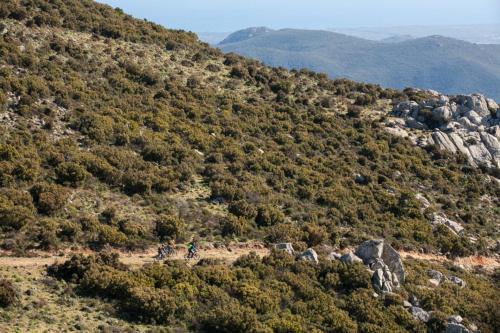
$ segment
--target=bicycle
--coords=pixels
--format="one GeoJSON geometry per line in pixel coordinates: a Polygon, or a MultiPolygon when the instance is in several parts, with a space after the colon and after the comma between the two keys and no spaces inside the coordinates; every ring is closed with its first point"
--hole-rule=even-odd
{"type": "Polygon", "coordinates": [[[198,251],[193,251],[195,252],[188,252],[184,255],[184,259],[187,260],[195,259],[197,259],[195,260],[200,259],[200,255],[199,255],[198,251]]]}
{"type": "Polygon", "coordinates": [[[160,261],[166,259],[166,258],[174,256],[177,252],[175,248],[171,246],[168,246],[163,249],[162,249],[160,253],[159,253],[153,258],[157,261],[160,261]]]}

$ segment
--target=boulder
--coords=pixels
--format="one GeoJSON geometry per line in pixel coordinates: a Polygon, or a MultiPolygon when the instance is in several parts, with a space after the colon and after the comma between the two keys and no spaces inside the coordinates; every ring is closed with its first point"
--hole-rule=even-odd
{"type": "Polygon", "coordinates": [[[406,301],[403,301],[403,307],[406,308],[411,308],[412,306],[412,304],[408,301],[404,300],[406,301]]]}
{"type": "Polygon", "coordinates": [[[280,250],[282,250],[289,253],[289,254],[294,255],[295,253],[295,249],[294,251],[293,247],[291,243],[278,243],[280,244],[275,244],[275,249],[280,250]]]}
{"type": "Polygon", "coordinates": [[[442,282],[440,281],[443,281],[444,275],[439,271],[437,271],[432,269],[428,271],[427,274],[432,280],[434,280],[438,281],[438,284],[442,282]]]}
{"type": "Polygon", "coordinates": [[[469,331],[464,325],[457,323],[448,323],[447,327],[446,328],[445,333],[470,333],[470,329],[469,331]]]}
{"type": "Polygon", "coordinates": [[[362,259],[361,259],[353,253],[351,252],[348,253],[343,255],[342,256],[340,259],[342,262],[349,263],[353,263],[358,262],[362,263],[363,262],[362,259]]]}
{"type": "Polygon", "coordinates": [[[466,286],[466,282],[463,280],[455,276],[449,276],[448,279],[451,283],[453,283],[461,288],[464,288],[466,286]]]}
{"type": "Polygon", "coordinates": [[[439,146],[441,150],[442,149],[455,153],[457,152],[457,149],[446,133],[441,132],[440,130],[437,130],[432,133],[432,139],[434,140],[435,144],[439,146]]]}
{"type": "Polygon", "coordinates": [[[405,277],[404,274],[404,270],[401,258],[398,252],[388,244],[385,243],[384,240],[378,239],[380,240],[370,240],[366,241],[359,246],[355,252],[358,257],[362,259],[365,265],[371,265],[381,259],[385,265],[389,268],[390,272],[394,273],[397,277],[398,281],[403,282],[405,277]]]}
{"type": "Polygon", "coordinates": [[[452,116],[452,114],[451,109],[447,106],[440,106],[442,107],[435,108],[432,112],[432,119],[438,123],[439,124],[443,124],[447,123],[451,120],[452,116]]]}
{"type": "Polygon", "coordinates": [[[401,257],[397,251],[393,247],[386,243],[384,243],[383,250],[382,258],[384,262],[388,267],[393,274],[395,274],[399,282],[404,282],[405,278],[405,274],[403,265],[401,257]]]}
{"type": "Polygon", "coordinates": [[[473,110],[478,114],[483,117],[489,115],[490,113],[487,102],[484,96],[479,94],[472,94],[474,95],[467,96],[465,106],[473,110]]]}
{"type": "Polygon", "coordinates": [[[409,310],[413,317],[417,320],[421,321],[425,323],[430,319],[430,317],[429,313],[422,309],[422,308],[414,306],[412,306],[409,310]]]}
{"type": "Polygon", "coordinates": [[[491,110],[495,111],[499,109],[499,105],[494,101],[496,100],[491,99],[487,98],[489,99],[486,99],[488,108],[491,110]]]}
{"type": "Polygon", "coordinates": [[[425,196],[420,193],[417,193],[415,196],[415,197],[421,204],[424,209],[425,209],[431,206],[429,202],[425,197],[425,196]]]}
{"type": "Polygon", "coordinates": [[[472,123],[476,125],[480,125],[482,122],[482,118],[478,113],[473,110],[471,110],[465,113],[465,117],[472,123]]]}
{"type": "Polygon", "coordinates": [[[318,261],[319,263],[318,256],[315,250],[311,248],[310,248],[305,251],[299,256],[299,260],[302,260],[316,263],[317,265],[318,261]]]}
{"type": "Polygon", "coordinates": [[[407,118],[405,123],[408,128],[416,129],[421,130],[427,130],[428,128],[429,127],[421,122],[420,122],[415,119],[410,117],[411,118],[407,118]]]}
{"type": "Polygon", "coordinates": [[[446,217],[446,216],[435,213],[434,212],[431,222],[431,224],[436,225],[441,224],[446,226],[453,232],[458,235],[460,235],[463,233],[464,229],[459,223],[451,220],[446,217]]]}
{"type": "Polygon", "coordinates": [[[490,134],[485,132],[481,132],[480,134],[481,140],[484,145],[488,150],[496,164],[500,167],[500,143],[498,139],[494,136],[490,134]]]}
{"type": "Polygon", "coordinates": [[[411,294],[408,300],[413,306],[419,307],[420,305],[420,303],[418,299],[415,295],[411,294]]]}
{"type": "Polygon", "coordinates": [[[384,242],[381,238],[377,240],[369,240],[364,242],[359,246],[355,252],[356,255],[363,260],[364,265],[369,265],[376,261],[377,259],[381,259],[384,247],[384,242]]]}
{"type": "Polygon", "coordinates": [[[460,315],[453,315],[448,318],[448,322],[453,323],[459,324],[462,323],[463,319],[460,315]]]}
{"type": "Polygon", "coordinates": [[[390,293],[396,290],[400,287],[398,278],[397,278],[396,274],[392,273],[387,265],[384,264],[382,260],[378,260],[376,263],[372,264],[372,270],[374,270],[372,277],[372,283],[374,288],[378,291],[384,293],[390,293]]]}
{"type": "Polygon", "coordinates": [[[328,259],[333,261],[338,260],[340,260],[342,256],[342,255],[336,252],[332,252],[328,255],[328,259]]]}

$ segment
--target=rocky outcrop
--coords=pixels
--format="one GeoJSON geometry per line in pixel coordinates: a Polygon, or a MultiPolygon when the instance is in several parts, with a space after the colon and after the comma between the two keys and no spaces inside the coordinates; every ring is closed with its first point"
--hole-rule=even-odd
{"type": "Polygon", "coordinates": [[[378,291],[384,293],[390,293],[400,288],[400,283],[404,281],[405,275],[401,258],[398,252],[393,249],[390,245],[379,239],[380,240],[368,240],[360,245],[352,256],[359,258],[366,265],[372,273],[372,283],[374,288],[378,291]]]}
{"type": "Polygon", "coordinates": [[[403,282],[405,278],[403,264],[400,256],[398,252],[383,240],[379,239],[380,240],[370,240],[363,243],[358,247],[355,253],[358,257],[362,259],[365,265],[369,265],[372,269],[381,263],[385,264],[389,268],[390,272],[394,273],[398,281],[403,282]]]}
{"type": "Polygon", "coordinates": [[[392,121],[389,133],[396,133],[400,136],[406,136],[397,131],[404,128],[414,144],[423,145],[435,144],[440,148],[455,153],[460,153],[467,157],[471,165],[475,166],[482,165],[500,167],[500,108],[496,102],[479,94],[451,96],[435,94],[432,98],[418,103],[411,101],[404,101],[395,105],[391,114],[405,121],[403,126],[400,121],[392,121]],[[419,134],[411,133],[411,129],[421,130],[419,134]]]}
{"type": "Polygon", "coordinates": [[[319,262],[318,257],[318,256],[315,250],[311,248],[310,248],[305,251],[299,256],[299,260],[302,260],[312,262],[317,264],[319,262]]]}
{"type": "Polygon", "coordinates": [[[445,216],[440,214],[434,213],[431,220],[431,224],[434,226],[439,225],[443,225],[447,227],[454,233],[457,235],[462,235],[464,230],[464,227],[459,223],[449,219],[445,216]]]}

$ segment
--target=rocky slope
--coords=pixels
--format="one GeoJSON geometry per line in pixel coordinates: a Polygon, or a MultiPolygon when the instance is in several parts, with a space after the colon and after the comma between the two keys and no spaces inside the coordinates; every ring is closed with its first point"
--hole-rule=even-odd
{"type": "Polygon", "coordinates": [[[486,98],[481,94],[448,96],[440,94],[434,92],[434,96],[419,103],[412,101],[405,101],[395,105],[391,115],[398,118],[388,122],[390,132],[397,134],[399,128],[404,130],[399,135],[408,136],[417,144],[423,146],[434,144],[440,148],[450,152],[463,154],[472,166],[500,167],[500,110],[498,105],[494,100],[486,98]]]}

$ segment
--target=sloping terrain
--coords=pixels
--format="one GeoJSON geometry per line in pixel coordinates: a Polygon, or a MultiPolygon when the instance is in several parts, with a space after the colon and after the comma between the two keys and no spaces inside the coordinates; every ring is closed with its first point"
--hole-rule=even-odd
{"type": "MultiPolygon", "coordinates": [[[[0,247],[17,258],[41,251],[54,252],[74,247],[103,252],[96,256],[79,256],[48,269],[57,286],[67,284],[75,301],[83,297],[104,298],[111,314],[131,322],[147,322],[157,330],[219,332],[304,332],[439,331],[447,325],[447,316],[461,313],[467,325],[476,324],[484,332],[495,332],[496,274],[489,272],[467,272],[452,264],[434,266],[450,276],[465,278],[469,287],[461,288],[449,281],[434,287],[427,282],[428,263],[410,262],[409,277],[395,295],[374,297],[370,274],[364,264],[327,260],[328,250],[353,248],[370,238],[383,238],[396,249],[460,257],[476,253],[493,256],[498,252],[498,227],[499,187],[490,179],[499,172],[494,168],[471,168],[466,159],[432,147],[415,147],[410,140],[387,134],[382,119],[399,100],[426,100],[428,91],[400,91],[344,80],[331,81],[324,74],[267,67],[256,61],[221,52],[197,41],[194,35],[134,19],[118,10],[89,1],[10,0],[0,3],[0,247]],[[210,258],[193,266],[177,261],[145,266],[136,271],[124,266],[106,249],[145,250],[161,241],[187,242],[193,238],[205,243],[255,240],[269,245],[288,241],[299,254],[308,248],[317,249],[320,256],[317,265],[274,250],[264,258],[248,254],[228,267],[210,258]],[[435,311],[428,324],[416,320],[403,305],[414,294],[426,311],[435,311]],[[447,216],[463,228],[458,234],[447,223],[433,224],[434,215],[447,216]]],[[[1,317],[5,322],[22,315],[15,304],[33,304],[28,294],[17,295],[16,277],[2,275],[0,282],[1,306],[13,304],[1,317]]]]}
{"type": "MultiPolygon", "coordinates": [[[[363,82],[377,83],[383,86],[395,88],[415,87],[438,90],[444,93],[472,93],[479,92],[493,98],[500,99],[498,88],[500,84],[500,46],[475,44],[446,37],[434,36],[389,43],[368,40],[325,31],[284,29],[277,31],[269,31],[230,43],[221,43],[218,47],[227,52],[233,52],[260,60],[269,65],[290,68],[308,68],[315,71],[324,72],[333,78],[344,77],[363,82]]],[[[231,35],[226,40],[232,40],[231,35]]]]}

